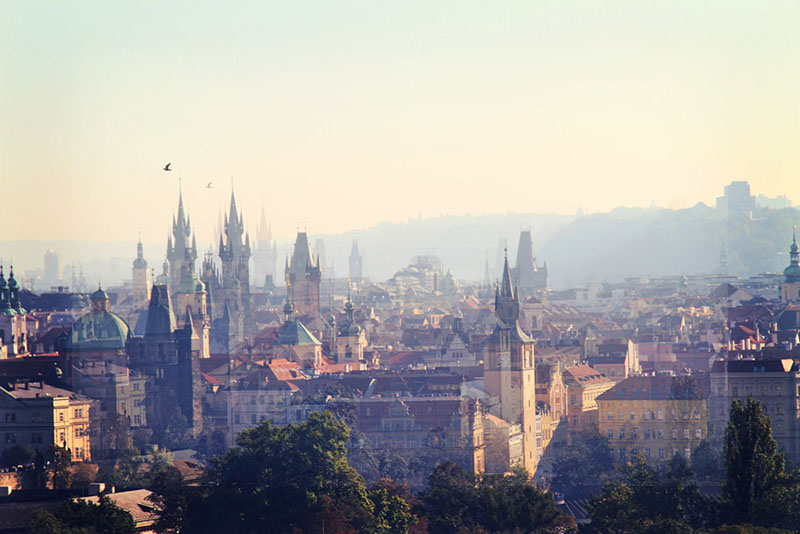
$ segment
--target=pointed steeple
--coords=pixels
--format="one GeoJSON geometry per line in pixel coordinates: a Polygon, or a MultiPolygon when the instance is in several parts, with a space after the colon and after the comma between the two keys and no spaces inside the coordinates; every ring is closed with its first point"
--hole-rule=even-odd
{"type": "Polygon", "coordinates": [[[513,289],[508,261],[507,251],[506,250],[502,279],[500,294],[501,297],[508,297],[513,298],[514,294],[513,289]]]}
{"type": "Polygon", "coordinates": [[[3,273],[3,267],[4,266],[0,265],[0,309],[9,309],[9,303],[7,287],[7,283],[3,273]]]}
{"type": "Polygon", "coordinates": [[[511,277],[508,262],[507,252],[506,252],[504,264],[503,275],[501,283],[496,292],[495,305],[498,322],[508,327],[516,323],[519,317],[519,302],[511,281],[511,277]]]}
{"type": "Polygon", "coordinates": [[[238,221],[239,217],[236,205],[235,197],[233,189],[231,190],[230,211],[230,217],[231,221],[238,221]]]}

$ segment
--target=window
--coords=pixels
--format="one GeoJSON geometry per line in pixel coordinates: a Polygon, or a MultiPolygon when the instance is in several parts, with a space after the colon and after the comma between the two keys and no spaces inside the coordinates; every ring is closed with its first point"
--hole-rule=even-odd
{"type": "Polygon", "coordinates": [[[42,420],[42,416],[41,412],[32,412],[31,415],[31,421],[34,422],[41,422],[42,420]]]}
{"type": "Polygon", "coordinates": [[[613,413],[609,411],[607,414],[607,420],[613,420],[614,418],[613,413]]]}
{"type": "Polygon", "coordinates": [[[685,448],[684,451],[684,457],[688,460],[690,459],[691,453],[690,448],[685,448]]]}
{"type": "Polygon", "coordinates": [[[75,427],[74,432],[75,437],[81,437],[82,435],[82,428],[80,427],[75,427]]]}
{"type": "Polygon", "coordinates": [[[65,439],[65,431],[64,433],[63,431],[59,433],[59,442],[63,444],[66,440],[65,439]]]}
{"type": "Polygon", "coordinates": [[[700,428],[696,428],[695,431],[695,438],[700,439],[702,438],[702,431],[700,428]]]}
{"type": "Polygon", "coordinates": [[[780,385],[776,385],[775,388],[775,394],[779,396],[782,395],[782,386],[780,385]]]}
{"type": "Polygon", "coordinates": [[[239,414],[235,414],[234,418],[235,422],[235,424],[240,424],[240,416],[239,414]]]}
{"type": "Polygon", "coordinates": [[[577,415],[573,415],[573,425],[576,426],[578,425],[578,417],[577,415]]]}
{"type": "Polygon", "coordinates": [[[136,382],[134,382],[133,385],[133,391],[140,391],[140,383],[136,382]]]}
{"type": "Polygon", "coordinates": [[[631,421],[635,421],[636,419],[636,414],[635,412],[631,412],[630,415],[630,419],[631,421]]]}
{"type": "Polygon", "coordinates": [[[6,433],[5,434],[5,443],[16,443],[17,441],[17,437],[15,432],[8,432],[6,433]]]}
{"type": "Polygon", "coordinates": [[[41,433],[39,432],[35,432],[31,434],[31,443],[36,444],[40,444],[43,442],[43,438],[41,433]]]}
{"type": "Polygon", "coordinates": [[[134,425],[140,426],[141,424],[141,419],[140,415],[134,415],[134,425]]]}
{"type": "Polygon", "coordinates": [[[644,455],[648,460],[650,457],[650,449],[648,448],[644,448],[644,455]]]}
{"type": "Polygon", "coordinates": [[[626,458],[626,453],[624,448],[620,448],[619,451],[619,457],[622,461],[623,460],[626,458]]]}
{"type": "Polygon", "coordinates": [[[664,418],[664,412],[661,410],[660,409],[657,413],[657,419],[659,420],[663,420],[664,418]]]}
{"type": "Polygon", "coordinates": [[[660,429],[659,428],[656,432],[657,439],[661,440],[662,439],[664,438],[663,433],[664,432],[660,429]]]}
{"type": "Polygon", "coordinates": [[[256,424],[257,422],[257,415],[255,414],[251,414],[251,424],[256,424]]]}
{"type": "Polygon", "coordinates": [[[77,418],[82,418],[83,416],[83,410],[80,408],[76,408],[74,411],[74,417],[77,418]]]}
{"type": "Polygon", "coordinates": [[[689,439],[690,435],[690,429],[688,428],[684,428],[683,431],[683,435],[684,439],[689,439]]]}
{"type": "Polygon", "coordinates": [[[734,397],[738,396],[738,386],[732,386],[732,396],[734,397]]]}
{"type": "Polygon", "coordinates": [[[5,415],[5,422],[16,422],[16,413],[11,412],[7,412],[5,415]]]}
{"type": "Polygon", "coordinates": [[[644,430],[644,439],[651,439],[651,430],[648,428],[644,430]]]}
{"type": "Polygon", "coordinates": [[[625,430],[622,428],[620,428],[619,431],[619,439],[625,439],[625,430]]]}
{"type": "Polygon", "coordinates": [[[687,420],[689,419],[689,412],[687,411],[683,411],[682,414],[682,419],[687,420]]]}
{"type": "Polygon", "coordinates": [[[678,433],[677,429],[672,429],[672,439],[677,439],[678,437],[678,433]]]}
{"type": "Polygon", "coordinates": [[[613,439],[614,435],[614,433],[613,429],[608,429],[607,434],[607,435],[609,439],[613,439]]]}
{"type": "Polygon", "coordinates": [[[665,449],[663,448],[659,448],[658,451],[658,458],[663,460],[665,457],[665,449]]]}
{"type": "Polygon", "coordinates": [[[632,427],[631,432],[631,439],[638,439],[638,427],[632,427]]]}

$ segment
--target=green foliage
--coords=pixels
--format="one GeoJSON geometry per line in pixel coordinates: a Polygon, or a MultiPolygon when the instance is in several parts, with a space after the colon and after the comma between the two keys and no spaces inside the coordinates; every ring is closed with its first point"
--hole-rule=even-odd
{"type": "Polygon", "coordinates": [[[552,485],[554,489],[563,493],[567,497],[578,497],[584,495],[593,488],[598,487],[614,475],[614,465],[613,452],[609,446],[607,437],[601,435],[597,433],[581,433],[568,447],[564,455],[556,460],[554,467],[554,476],[552,480],[552,485]]]}
{"type": "Polygon", "coordinates": [[[518,471],[509,476],[499,475],[476,476],[465,472],[454,463],[446,463],[436,467],[429,478],[429,486],[421,495],[426,515],[430,534],[447,534],[455,532],[485,532],[489,533],[536,532],[568,532],[574,529],[574,523],[560,513],[553,500],[552,495],[541,492],[533,485],[525,471],[518,471]]]}
{"type": "Polygon", "coordinates": [[[32,531],[41,534],[134,534],[136,530],[132,516],[126,511],[118,507],[106,496],[102,496],[97,504],[92,503],[81,500],[69,501],[53,513],[41,510],[34,513],[32,519],[32,531]]]}
{"type": "Polygon", "coordinates": [[[31,463],[35,460],[36,452],[33,448],[25,444],[18,444],[3,451],[1,463],[3,467],[13,467],[19,465],[26,465],[31,463]]]}
{"type": "MultiPolygon", "coordinates": [[[[238,439],[238,447],[230,450],[225,456],[213,458],[202,488],[178,490],[169,481],[162,487],[154,483],[157,498],[182,510],[179,517],[162,515],[163,522],[185,534],[218,532],[261,533],[269,525],[269,532],[373,532],[377,526],[374,514],[375,502],[371,500],[360,476],[347,462],[348,427],[334,418],[330,412],[312,413],[306,423],[276,427],[267,422],[243,432],[238,439]]],[[[383,520],[403,511],[388,495],[386,501],[376,492],[383,520]]]]}
{"type": "Polygon", "coordinates": [[[600,494],[592,497],[588,506],[592,519],[590,531],[600,533],[629,533],[650,531],[681,532],[684,527],[691,529],[704,527],[713,516],[713,505],[702,496],[696,486],[690,482],[691,472],[681,457],[673,458],[664,474],[660,475],[647,465],[643,456],[632,459],[623,469],[623,481],[608,483],[600,494]]]}
{"type": "Polygon", "coordinates": [[[137,489],[145,486],[145,479],[141,471],[143,461],[138,450],[132,447],[126,447],[118,451],[116,459],[107,463],[101,468],[98,479],[106,482],[119,490],[137,489]]]}
{"type": "Polygon", "coordinates": [[[50,463],[48,470],[51,478],[54,489],[66,489],[70,487],[71,483],[71,452],[66,448],[55,445],[51,445],[48,450],[47,458],[50,463]]]}
{"type": "Polygon", "coordinates": [[[711,481],[721,481],[723,477],[722,455],[720,450],[716,448],[707,440],[703,440],[692,453],[692,469],[696,474],[698,478],[711,481]]]}
{"type": "Polygon", "coordinates": [[[723,488],[728,507],[728,515],[739,523],[750,523],[759,518],[770,495],[783,482],[785,461],[772,435],[771,420],[763,413],[760,403],[749,397],[744,403],[737,399],[732,401],[729,421],[724,444],[724,454],[726,473],[726,479],[723,488]]]}

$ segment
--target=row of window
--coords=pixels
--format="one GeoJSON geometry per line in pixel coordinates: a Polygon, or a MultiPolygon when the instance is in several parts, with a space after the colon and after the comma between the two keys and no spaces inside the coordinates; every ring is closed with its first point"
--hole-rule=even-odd
{"type": "MultiPolygon", "coordinates": [[[[779,384],[774,385],[774,391],[770,392],[770,387],[766,384],[762,384],[760,387],[760,396],[770,396],[768,395],[780,396],[783,394],[783,387],[779,384]]],[[[753,384],[746,384],[743,389],[745,396],[752,396],[753,392],[753,384]]],[[[730,395],[735,397],[739,395],[739,385],[730,385],[730,395]]],[[[717,391],[719,396],[725,396],[726,386],[719,386],[717,391]]],[[[800,395],[800,384],[798,387],[798,395],[800,395]]]]}
{"type": "MultiPolygon", "coordinates": [[[[668,414],[670,420],[676,420],[681,419],[686,420],[690,419],[698,420],[702,419],[702,412],[698,410],[689,411],[684,409],[679,415],[677,411],[673,410],[668,414]]],[[[646,421],[651,420],[664,420],[666,413],[662,410],[652,411],[646,410],[641,413],[641,419],[646,421]]],[[[627,414],[618,410],[617,414],[609,410],[606,415],[607,420],[611,421],[615,419],[621,421],[628,419],[627,414]]],[[[638,417],[638,412],[630,411],[629,418],[630,421],[636,421],[638,417]]]]}
{"type": "MultiPolygon", "coordinates": [[[[663,431],[659,429],[652,430],[647,427],[642,434],[642,439],[664,439],[663,431]]],[[[690,439],[692,433],[690,428],[683,428],[681,433],[678,429],[673,428],[671,431],[671,439],[678,439],[682,433],[683,439],[690,439]]],[[[628,439],[639,439],[639,429],[636,427],[631,427],[628,433],[628,439]]],[[[693,433],[695,438],[702,439],[703,435],[701,428],[695,428],[693,433]]],[[[618,439],[626,439],[626,429],[620,428],[618,431],[618,439]]],[[[614,440],[614,429],[607,429],[607,437],[614,440]]]]}
{"type": "MultiPolygon", "coordinates": [[[[642,448],[641,451],[637,448],[630,448],[630,456],[633,457],[643,454],[646,459],[651,459],[651,448],[642,448]]],[[[664,448],[658,448],[656,452],[657,456],[656,457],[660,460],[667,460],[667,450],[664,448]]],[[[625,460],[628,455],[628,451],[624,448],[620,448],[618,452],[620,460],[625,460]]],[[[689,461],[691,454],[690,448],[683,448],[683,457],[689,461]]],[[[680,449],[672,448],[670,458],[677,454],[680,454],[680,449]]]]}

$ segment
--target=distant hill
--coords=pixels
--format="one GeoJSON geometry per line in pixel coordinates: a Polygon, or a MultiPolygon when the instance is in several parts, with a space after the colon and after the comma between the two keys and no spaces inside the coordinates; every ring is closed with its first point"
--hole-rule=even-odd
{"type": "Polygon", "coordinates": [[[435,218],[400,224],[385,223],[362,231],[324,237],[329,256],[334,257],[338,276],[347,272],[346,258],[353,235],[357,234],[369,275],[377,279],[388,278],[416,254],[432,252],[440,257],[456,278],[477,281],[483,278],[485,255],[489,254],[490,271],[493,277],[498,240],[503,237],[508,239],[510,261],[515,262],[519,229],[531,225],[538,262],[547,262],[552,287],[567,287],[593,281],[617,280],[629,276],[652,276],[712,273],[719,267],[721,249],[725,242],[730,273],[740,275],[782,270],[788,263],[787,251],[791,241],[791,227],[800,220],[800,211],[790,208],[781,210],[759,209],[752,218],[726,218],[702,203],[683,210],[618,208],[609,213],[579,217],[558,215],[516,214],[435,218]]]}
{"type": "MultiPolygon", "coordinates": [[[[550,286],[558,288],[582,285],[589,281],[617,280],[629,276],[651,276],[712,273],[719,265],[722,243],[726,242],[730,274],[745,275],[780,271],[787,265],[792,225],[800,222],[800,210],[790,208],[778,210],[759,209],[752,218],[724,218],[703,203],[683,210],[618,208],[609,213],[578,216],[551,214],[501,214],[478,216],[448,216],[397,223],[382,223],[370,228],[333,235],[311,235],[311,242],[320,237],[324,239],[329,262],[333,261],[337,278],[348,275],[348,258],[353,238],[357,238],[365,262],[364,273],[375,280],[385,280],[409,263],[413,255],[436,254],[459,280],[482,281],[487,254],[492,279],[497,278],[497,256],[499,239],[507,238],[509,259],[514,263],[520,229],[531,227],[538,261],[548,265],[550,286]]],[[[43,254],[50,247],[62,256],[62,265],[81,257],[88,282],[100,280],[109,285],[128,279],[135,250],[134,242],[94,243],[71,241],[0,241],[0,255],[8,260],[12,257],[22,269],[41,269],[43,254]]],[[[151,267],[160,273],[164,244],[145,244],[145,255],[151,267]]],[[[292,242],[279,242],[278,268],[280,272],[292,242]]],[[[201,252],[207,249],[200,243],[201,252]]]]}

